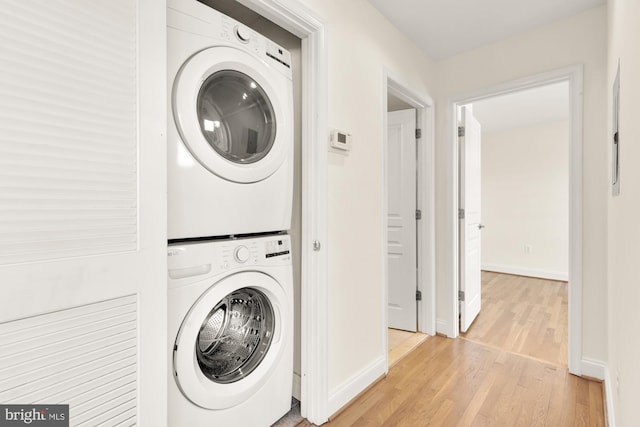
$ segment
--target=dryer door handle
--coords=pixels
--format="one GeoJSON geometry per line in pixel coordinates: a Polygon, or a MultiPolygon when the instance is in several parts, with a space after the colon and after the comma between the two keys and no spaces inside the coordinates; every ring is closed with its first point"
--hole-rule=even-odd
{"type": "Polygon", "coordinates": [[[211,264],[205,264],[201,265],[192,267],[176,269],[169,269],[168,272],[170,278],[175,279],[179,279],[201,275],[211,273],[211,264]]]}

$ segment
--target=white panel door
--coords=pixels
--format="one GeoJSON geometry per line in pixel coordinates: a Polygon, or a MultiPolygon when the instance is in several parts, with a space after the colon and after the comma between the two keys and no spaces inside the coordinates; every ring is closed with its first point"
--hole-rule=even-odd
{"type": "Polygon", "coordinates": [[[481,310],[481,227],[481,164],[481,126],[467,107],[462,107],[460,126],[464,131],[459,138],[460,175],[459,206],[464,213],[460,219],[460,284],[459,289],[462,293],[460,300],[460,330],[465,333],[481,310]]]}
{"type": "Polygon", "coordinates": [[[0,403],[70,404],[70,425],[119,425],[166,426],[167,339],[166,334],[166,71],[166,2],[153,0],[114,0],[105,2],[76,0],[25,1],[7,0],[0,10],[0,210],[0,403]]]}
{"type": "Polygon", "coordinates": [[[417,278],[416,247],[416,142],[415,135],[416,111],[412,109],[388,113],[387,174],[388,238],[388,327],[412,331],[417,331],[417,309],[416,300],[417,278]]]}

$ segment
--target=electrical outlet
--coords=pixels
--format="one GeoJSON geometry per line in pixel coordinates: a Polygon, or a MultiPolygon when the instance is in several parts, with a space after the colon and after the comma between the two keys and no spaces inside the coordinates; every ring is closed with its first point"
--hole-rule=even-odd
{"type": "Polygon", "coordinates": [[[524,245],[524,252],[528,254],[532,252],[532,246],[527,244],[528,245],[524,245]]]}

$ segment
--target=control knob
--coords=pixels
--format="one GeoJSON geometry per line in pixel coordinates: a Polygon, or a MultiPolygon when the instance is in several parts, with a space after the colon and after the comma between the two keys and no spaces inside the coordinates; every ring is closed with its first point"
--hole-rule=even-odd
{"type": "Polygon", "coordinates": [[[242,245],[237,247],[234,250],[234,259],[239,263],[244,263],[249,260],[250,256],[250,252],[248,248],[246,246],[242,245]]]}
{"type": "Polygon", "coordinates": [[[246,27],[242,25],[237,25],[235,28],[235,33],[237,37],[241,42],[246,43],[251,39],[251,34],[250,30],[246,27]]]}

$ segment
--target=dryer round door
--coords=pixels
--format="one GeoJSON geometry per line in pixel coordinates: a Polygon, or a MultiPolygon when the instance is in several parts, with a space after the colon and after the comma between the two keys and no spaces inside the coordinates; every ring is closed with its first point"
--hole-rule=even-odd
{"type": "Polygon", "coordinates": [[[281,359],[290,332],[284,319],[291,310],[284,290],[271,276],[257,272],[241,272],[227,277],[211,286],[194,304],[183,321],[175,341],[173,362],[175,379],[184,396],[198,406],[209,409],[222,409],[231,407],[245,401],[267,381],[274,371],[274,367],[281,359]]]}
{"type": "Polygon", "coordinates": [[[184,143],[200,164],[223,179],[240,183],[251,183],[265,179],[275,172],[283,162],[288,151],[292,149],[292,82],[247,52],[225,46],[218,46],[203,50],[191,57],[178,72],[173,88],[172,103],[175,122],[184,143]]]}

